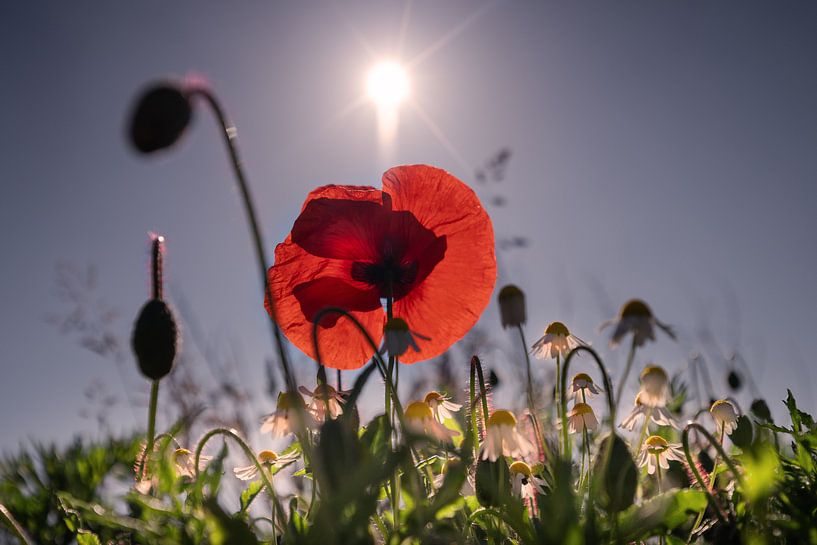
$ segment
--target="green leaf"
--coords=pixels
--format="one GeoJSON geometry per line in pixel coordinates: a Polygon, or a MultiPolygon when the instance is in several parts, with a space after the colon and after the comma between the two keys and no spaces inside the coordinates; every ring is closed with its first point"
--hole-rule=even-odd
{"type": "Polygon", "coordinates": [[[736,427],[729,436],[734,445],[744,450],[746,450],[751,447],[754,433],[751,421],[746,415],[743,415],[738,418],[736,427]]]}
{"type": "Polygon", "coordinates": [[[100,541],[97,535],[93,533],[83,530],[81,530],[76,537],[78,545],[101,545],[100,541]]]}
{"type": "Polygon", "coordinates": [[[638,483],[638,471],[627,444],[618,436],[614,434],[603,439],[593,468],[594,486],[598,498],[597,502],[600,507],[609,513],[617,513],[625,510],[633,504],[638,483]]]}
{"type": "Polygon", "coordinates": [[[252,502],[261,491],[263,488],[263,481],[259,480],[250,483],[246,489],[242,491],[240,498],[240,513],[245,513],[252,502]]]}
{"type": "Polygon", "coordinates": [[[496,506],[500,506],[510,494],[510,477],[508,465],[504,458],[500,458],[493,462],[486,460],[480,460],[477,465],[475,476],[475,483],[476,495],[481,505],[488,507],[496,506]]]}
{"type": "Polygon", "coordinates": [[[621,536],[629,540],[634,540],[670,531],[682,524],[705,509],[707,505],[707,497],[703,491],[688,489],[668,491],[658,495],[638,506],[633,506],[622,514],[620,525],[621,536]]]}
{"type": "Polygon", "coordinates": [[[230,517],[218,504],[215,499],[211,498],[204,501],[204,505],[208,514],[206,522],[209,530],[210,543],[213,545],[258,545],[257,539],[253,533],[243,520],[230,517]]]}

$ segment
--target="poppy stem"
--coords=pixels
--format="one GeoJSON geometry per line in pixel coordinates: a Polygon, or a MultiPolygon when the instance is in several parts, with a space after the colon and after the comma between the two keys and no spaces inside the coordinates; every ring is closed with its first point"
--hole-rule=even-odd
{"type": "Polygon", "coordinates": [[[474,454],[474,459],[477,460],[479,451],[479,431],[477,419],[476,400],[476,365],[474,361],[476,357],[475,355],[471,362],[470,377],[470,414],[471,430],[473,438],[474,454]]]}
{"type": "Polygon", "coordinates": [[[228,122],[224,111],[214,94],[204,86],[198,86],[191,90],[191,96],[197,94],[203,97],[212,110],[221,128],[224,139],[230,158],[236,180],[240,190],[251,233],[265,296],[269,306],[271,318],[270,322],[272,330],[273,339],[278,351],[279,359],[288,390],[293,392],[297,389],[291,370],[281,331],[277,323],[275,308],[275,302],[271,294],[267,276],[268,265],[265,249],[258,220],[248,182],[244,173],[236,142],[237,132],[234,125],[228,122]]]}
{"type": "Polygon", "coordinates": [[[158,400],[159,380],[152,380],[151,387],[150,398],[148,412],[148,424],[146,442],[145,453],[146,453],[140,465],[140,478],[144,474],[145,464],[146,460],[153,449],[155,432],[155,424],[158,400]]]}

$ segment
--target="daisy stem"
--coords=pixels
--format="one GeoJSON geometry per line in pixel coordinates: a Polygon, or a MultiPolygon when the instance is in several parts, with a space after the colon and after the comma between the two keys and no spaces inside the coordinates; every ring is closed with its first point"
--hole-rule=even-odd
{"type": "MultiPolygon", "coordinates": [[[[717,467],[718,461],[718,453],[717,451],[714,459],[712,471],[710,472],[709,479],[710,486],[714,489],[714,479],[717,467]]],[[[722,450],[723,441],[725,432],[725,421],[721,426],[718,437],[718,443],[722,450]]]]}
{"type": "Polygon", "coordinates": [[[645,421],[642,427],[638,441],[636,445],[636,452],[640,451],[640,448],[643,443],[649,429],[649,421],[652,415],[653,407],[648,407],[647,411],[645,414],[645,421]]]}
{"type": "Polygon", "coordinates": [[[636,342],[636,335],[633,334],[632,342],[622,377],[617,390],[615,400],[616,408],[620,405],[623,392],[626,383],[633,363],[637,345],[636,342]]]}
{"type": "Polygon", "coordinates": [[[530,356],[529,352],[527,348],[527,344],[522,324],[517,325],[524,355],[525,355],[527,375],[527,386],[528,408],[530,413],[536,439],[538,456],[539,461],[544,461],[544,441],[540,430],[537,413],[535,406],[533,391],[532,370],[530,356]]]}
{"type": "Polygon", "coordinates": [[[288,390],[293,392],[297,389],[290,367],[281,331],[277,323],[275,308],[275,302],[271,294],[267,276],[267,258],[259,224],[248,182],[244,173],[236,142],[237,132],[235,128],[227,119],[223,109],[213,93],[204,86],[198,86],[191,91],[191,95],[197,94],[203,97],[212,110],[221,128],[230,158],[236,180],[240,190],[251,233],[265,296],[269,306],[271,317],[270,321],[273,339],[278,351],[279,359],[288,390]]]}
{"type": "Polygon", "coordinates": [[[656,472],[658,491],[659,495],[662,491],[662,469],[660,463],[660,458],[659,454],[654,454],[655,458],[656,468],[656,472]]]}
{"type": "Polygon", "coordinates": [[[216,428],[211,430],[203,436],[196,446],[194,462],[195,477],[198,479],[200,472],[200,466],[201,454],[206,443],[213,437],[217,435],[223,435],[232,439],[237,443],[249,460],[254,464],[263,483],[270,494],[273,505],[274,513],[277,512],[279,520],[284,520],[284,512],[274,488],[272,481],[257,456],[249,446],[235,431],[225,428],[216,428]]]}
{"type": "Polygon", "coordinates": [[[11,529],[12,533],[18,538],[23,545],[31,545],[32,543],[26,532],[13,516],[9,510],[4,505],[0,503],[0,520],[6,521],[6,526],[11,529]]]}
{"type": "Polygon", "coordinates": [[[567,445],[568,437],[565,414],[566,404],[565,407],[562,401],[564,397],[561,393],[560,387],[562,382],[561,378],[562,374],[560,362],[560,354],[557,352],[556,359],[556,371],[555,398],[557,410],[557,420],[562,423],[563,429],[560,439],[560,451],[567,455],[568,449],[567,445]]]}

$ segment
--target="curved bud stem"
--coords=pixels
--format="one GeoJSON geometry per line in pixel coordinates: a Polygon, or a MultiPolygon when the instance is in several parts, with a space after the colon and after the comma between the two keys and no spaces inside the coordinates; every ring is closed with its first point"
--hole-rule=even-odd
{"type": "Polygon", "coordinates": [[[278,352],[280,362],[288,390],[294,392],[296,388],[285,347],[282,334],[277,324],[277,319],[275,309],[275,302],[271,295],[267,275],[268,263],[260,228],[248,182],[245,176],[236,143],[237,133],[236,128],[228,122],[223,109],[213,93],[205,87],[198,86],[190,90],[190,96],[199,95],[203,97],[213,112],[221,128],[239,189],[241,194],[251,233],[265,296],[270,309],[272,333],[278,352]]]}
{"type": "Polygon", "coordinates": [[[570,351],[566,357],[561,372],[561,376],[557,378],[561,386],[560,393],[561,422],[562,426],[563,438],[565,445],[566,458],[570,458],[570,450],[568,442],[566,408],[567,404],[566,393],[568,370],[573,357],[581,351],[588,352],[593,358],[602,375],[607,402],[610,420],[610,430],[611,436],[615,434],[615,419],[616,405],[613,397],[612,388],[612,384],[605,366],[594,349],[584,345],[579,345],[570,351]]]}
{"type": "Polygon", "coordinates": [[[742,477],[734,463],[727,455],[721,445],[711,434],[706,428],[696,422],[692,422],[686,425],[682,433],[682,444],[688,466],[715,509],[719,519],[723,521],[725,518],[721,506],[706,483],[699,471],[696,463],[691,454],[689,446],[689,433],[693,428],[704,436],[707,440],[716,450],[730,469],[741,486],[745,485],[744,484],[742,477]]]}
{"type": "Polygon", "coordinates": [[[221,435],[233,439],[239,446],[247,457],[255,466],[264,485],[269,492],[277,515],[280,521],[284,521],[284,512],[271,480],[268,475],[267,471],[259,461],[257,456],[254,452],[240,436],[233,430],[226,428],[216,428],[211,430],[203,436],[196,446],[194,462],[195,475],[198,480],[200,472],[200,460],[202,451],[206,443],[213,437],[217,435],[221,435]]]}

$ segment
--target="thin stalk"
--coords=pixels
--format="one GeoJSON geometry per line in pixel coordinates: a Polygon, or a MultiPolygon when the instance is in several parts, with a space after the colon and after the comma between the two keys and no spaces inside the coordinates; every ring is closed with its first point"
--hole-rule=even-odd
{"type": "Polygon", "coordinates": [[[268,262],[257,216],[249,185],[244,173],[237,146],[237,132],[235,128],[227,119],[223,109],[213,93],[205,87],[197,87],[191,91],[191,95],[201,95],[211,108],[221,128],[235,177],[241,194],[250,229],[265,296],[270,308],[272,336],[278,351],[280,363],[288,389],[292,392],[296,391],[296,386],[287,355],[281,331],[277,324],[277,319],[275,309],[275,302],[270,291],[267,274],[268,262]]]}
{"type": "Polygon", "coordinates": [[[557,352],[556,359],[556,374],[555,395],[557,415],[558,421],[562,423],[562,434],[560,434],[560,453],[564,454],[567,458],[568,446],[567,448],[568,436],[566,425],[566,418],[565,414],[566,410],[566,404],[563,404],[561,400],[564,397],[561,392],[565,389],[564,388],[561,383],[562,373],[560,363],[560,354],[557,352]]]}
{"type": "Polygon", "coordinates": [[[472,365],[475,365],[477,373],[478,383],[480,389],[480,393],[483,416],[483,424],[487,429],[487,425],[489,417],[489,410],[487,400],[487,389],[485,385],[484,377],[481,362],[476,355],[472,357],[472,365]]]}
{"type": "Polygon", "coordinates": [[[146,461],[153,449],[155,434],[155,424],[158,400],[159,380],[154,380],[151,384],[150,398],[148,412],[148,425],[145,450],[145,455],[140,464],[140,479],[144,472],[146,461]]]}
{"type": "Polygon", "coordinates": [[[641,431],[639,437],[635,450],[637,452],[639,451],[649,430],[649,422],[653,411],[653,407],[649,407],[645,416],[645,421],[641,431]]]}
{"type": "Polygon", "coordinates": [[[479,452],[479,432],[477,420],[476,395],[476,364],[472,358],[470,373],[470,410],[471,430],[473,438],[474,454],[474,459],[477,460],[479,452]]]}
{"type": "Polygon", "coordinates": [[[23,545],[32,545],[32,541],[23,528],[4,505],[0,503],[0,519],[6,522],[7,527],[11,529],[12,533],[18,538],[23,545]]]}
{"type": "Polygon", "coordinates": [[[623,374],[617,390],[615,400],[616,406],[620,405],[623,392],[625,386],[633,363],[637,346],[636,343],[636,336],[633,332],[631,345],[623,374]]]}
{"type": "Polygon", "coordinates": [[[528,407],[531,417],[537,444],[538,458],[540,462],[544,461],[544,442],[539,425],[537,411],[535,406],[533,392],[532,369],[530,357],[524,332],[522,325],[518,323],[517,328],[519,332],[522,347],[526,362],[527,378],[527,389],[528,407]]]}

